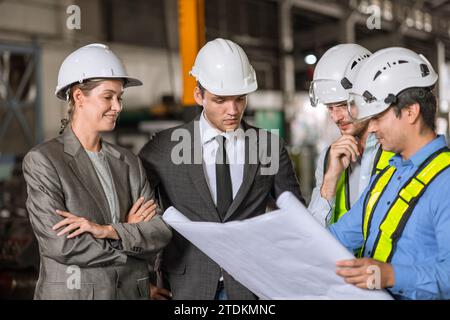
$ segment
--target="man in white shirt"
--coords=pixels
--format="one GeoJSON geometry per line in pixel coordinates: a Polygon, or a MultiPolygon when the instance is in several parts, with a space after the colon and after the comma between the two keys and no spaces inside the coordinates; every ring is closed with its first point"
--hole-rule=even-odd
{"type": "MultiPolygon", "coordinates": [[[[191,72],[198,82],[194,94],[195,102],[203,107],[203,112],[187,124],[160,132],[141,150],[140,154],[150,182],[158,191],[160,205],[165,209],[172,205],[192,221],[225,222],[250,218],[265,213],[269,198],[277,198],[283,191],[291,191],[303,202],[298,182],[289,157],[282,141],[278,136],[249,125],[242,120],[247,101],[247,95],[257,89],[256,74],[242,48],[230,40],[216,39],[207,43],[199,52],[191,72]]],[[[256,299],[255,295],[223,270],[212,260],[174,230],[173,237],[161,256],[159,267],[164,288],[170,290],[174,299],[256,299]]],[[[165,291],[153,289],[156,298],[165,291]]]]}
{"type": "Polygon", "coordinates": [[[313,80],[310,87],[310,97],[312,106],[325,105],[330,116],[341,132],[341,137],[321,152],[315,173],[316,183],[308,209],[319,222],[324,225],[329,225],[339,220],[351,207],[357,200],[369,182],[372,175],[375,174],[388,165],[388,161],[392,154],[381,150],[373,134],[369,134],[368,127],[368,122],[354,123],[348,111],[349,97],[349,91],[352,87],[355,76],[367,58],[371,55],[370,51],[356,44],[341,44],[331,48],[321,57],[315,69],[313,80]]]}

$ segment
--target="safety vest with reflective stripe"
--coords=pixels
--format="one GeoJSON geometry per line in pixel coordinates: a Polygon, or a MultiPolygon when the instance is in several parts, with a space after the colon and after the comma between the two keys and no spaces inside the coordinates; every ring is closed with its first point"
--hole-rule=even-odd
{"type": "MultiPolygon", "coordinates": [[[[350,200],[349,171],[348,167],[341,175],[337,184],[336,191],[336,200],[332,218],[330,224],[337,222],[344,214],[350,210],[351,206],[350,200]]],[[[372,171],[372,175],[377,174],[389,165],[389,159],[395,154],[391,152],[383,151],[380,146],[377,152],[376,156],[374,160],[374,165],[372,171]]],[[[327,167],[328,160],[330,148],[329,146],[324,159],[324,170],[323,175],[325,175],[327,167]]]]}
{"type": "MultiPolygon", "coordinates": [[[[390,262],[397,243],[402,234],[407,222],[420,198],[427,188],[438,175],[450,166],[450,150],[446,147],[437,151],[428,157],[417,170],[415,173],[403,186],[384,217],[380,226],[378,232],[371,255],[372,258],[382,262],[390,262]]],[[[377,204],[396,170],[396,167],[388,166],[374,180],[367,194],[364,202],[363,223],[363,228],[364,244],[360,252],[362,257],[370,231],[371,220],[377,204]]]]}

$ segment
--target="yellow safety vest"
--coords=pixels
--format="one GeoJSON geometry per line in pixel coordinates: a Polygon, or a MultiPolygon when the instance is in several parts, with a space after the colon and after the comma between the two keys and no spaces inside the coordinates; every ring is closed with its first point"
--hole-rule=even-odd
{"type": "MultiPolygon", "coordinates": [[[[347,168],[341,175],[338,182],[336,190],[336,199],[335,206],[330,224],[337,222],[345,213],[349,211],[351,207],[350,198],[349,175],[349,168],[347,168]]],[[[383,151],[380,146],[378,150],[374,161],[374,165],[372,171],[372,175],[377,174],[389,165],[389,159],[395,154],[391,152],[383,151]]],[[[324,171],[323,175],[325,175],[326,170],[327,166],[330,148],[329,147],[325,155],[324,164],[324,171]]]]}
{"type": "MultiPolygon", "coordinates": [[[[403,186],[384,217],[379,229],[371,255],[372,258],[382,262],[390,262],[397,243],[402,234],[407,222],[420,198],[432,181],[443,171],[450,166],[450,149],[445,147],[430,155],[422,164],[415,173],[403,186]]],[[[367,194],[364,202],[363,223],[363,228],[364,244],[360,252],[360,257],[364,252],[366,242],[370,233],[370,228],[372,217],[378,202],[397,168],[388,165],[376,178],[367,194]]]]}

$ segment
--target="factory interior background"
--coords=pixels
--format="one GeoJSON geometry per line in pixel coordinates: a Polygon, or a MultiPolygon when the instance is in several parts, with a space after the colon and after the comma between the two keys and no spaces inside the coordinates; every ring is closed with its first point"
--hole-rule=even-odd
{"type": "Polygon", "coordinates": [[[124,107],[114,131],[104,136],[107,140],[126,147],[137,153],[153,133],[187,122],[198,110],[192,97],[194,80],[188,76],[189,60],[205,42],[220,37],[230,39],[242,46],[256,71],[259,89],[249,96],[244,119],[253,125],[270,130],[275,128],[286,141],[305,197],[308,201],[314,184],[314,171],[318,154],[340,134],[323,109],[310,106],[308,90],[316,62],[327,49],[339,43],[357,43],[372,51],[391,46],[403,46],[425,55],[439,74],[437,90],[439,101],[437,132],[449,136],[450,73],[450,1],[442,0],[372,0],[108,0],[0,0],[0,299],[31,299],[38,273],[39,263],[38,249],[25,209],[26,187],[21,170],[22,157],[34,146],[59,134],[60,120],[66,115],[67,105],[54,96],[59,65],[70,52],[89,43],[105,43],[122,58],[129,74],[142,80],[144,86],[128,89],[124,97],[124,107]]]}

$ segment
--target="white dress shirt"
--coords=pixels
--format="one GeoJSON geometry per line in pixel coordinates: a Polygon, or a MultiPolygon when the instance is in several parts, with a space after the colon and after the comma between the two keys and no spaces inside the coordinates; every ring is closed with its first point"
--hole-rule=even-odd
{"type": "Polygon", "coordinates": [[[199,124],[200,134],[202,147],[203,167],[206,180],[214,203],[217,204],[216,175],[215,163],[216,159],[216,155],[219,145],[215,138],[217,135],[221,135],[225,137],[225,146],[229,163],[232,185],[233,199],[234,199],[243,181],[243,177],[245,158],[245,136],[243,130],[239,130],[227,132],[222,132],[211,125],[206,118],[204,112],[201,113],[199,124]]]}

